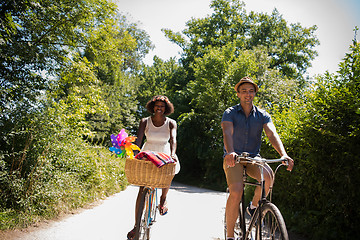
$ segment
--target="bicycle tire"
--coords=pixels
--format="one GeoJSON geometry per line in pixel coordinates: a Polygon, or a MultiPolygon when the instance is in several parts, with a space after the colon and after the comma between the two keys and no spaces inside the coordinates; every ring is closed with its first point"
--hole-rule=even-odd
{"type": "Polygon", "coordinates": [[[259,212],[254,220],[256,221],[252,221],[249,227],[248,232],[247,239],[256,240],[287,240],[289,239],[284,219],[279,210],[273,203],[268,202],[264,204],[261,208],[261,224],[258,223],[259,212]]]}
{"type": "Polygon", "coordinates": [[[135,233],[134,240],[148,240],[149,234],[149,230],[146,226],[145,222],[147,217],[147,212],[146,207],[148,199],[149,193],[149,189],[144,188],[143,192],[142,192],[139,204],[139,210],[136,217],[136,222],[135,229],[136,229],[135,233]]]}

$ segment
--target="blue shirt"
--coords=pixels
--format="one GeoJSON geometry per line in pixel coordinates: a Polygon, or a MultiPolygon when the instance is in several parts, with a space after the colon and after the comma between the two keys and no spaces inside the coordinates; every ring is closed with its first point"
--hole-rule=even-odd
{"type": "Polygon", "coordinates": [[[257,108],[259,107],[254,106],[250,113],[250,114],[247,118],[240,104],[239,104],[226,109],[222,117],[222,121],[228,121],[233,123],[233,129],[234,127],[233,136],[233,141],[234,151],[239,154],[243,152],[248,152],[252,158],[260,154],[261,139],[264,124],[271,122],[271,118],[269,114],[264,110],[257,108]]]}

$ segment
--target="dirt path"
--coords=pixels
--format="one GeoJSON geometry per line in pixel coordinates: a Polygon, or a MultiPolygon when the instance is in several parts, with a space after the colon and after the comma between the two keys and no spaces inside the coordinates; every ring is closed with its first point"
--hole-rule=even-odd
{"type": "MultiPolygon", "coordinates": [[[[106,199],[91,209],[85,209],[76,214],[67,216],[58,221],[43,223],[38,226],[32,227],[27,229],[0,233],[0,239],[13,240],[103,240],[126,240],[126,234],[132,227],[134,223],[134,204],[138,189],[136,186],[129,186],[126,190],[106,199]]],[[[186,239],[193,240],[219,240],[224,238],[223,233],[223,218],[225,202],[225,193],[208,190],[174,183],[169,192],[168,197],[168,201],[169,213],[165,216],[157,216],[157,221],[152,228],[151,238],[155,240],[182,240],[186,239]]],[[[292,239],[301,240],[297,238],[290,238],[292,239]]]]}

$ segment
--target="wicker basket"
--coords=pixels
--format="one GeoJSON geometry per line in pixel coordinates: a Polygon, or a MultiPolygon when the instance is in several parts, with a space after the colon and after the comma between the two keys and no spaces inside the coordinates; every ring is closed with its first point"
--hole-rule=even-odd
{"type": "Polygon", "coordinates": [[[173,178],[175,174],[175,163],[170,163],[166,164],[160,168],[156,167],[151,161],[141,160],[134,158],[133,159],[127,158],[125,166],[125,172],[128,182],[132,184],[140,186],[144,186],[158,188],[166,188],[170,186],[173,178]]]}

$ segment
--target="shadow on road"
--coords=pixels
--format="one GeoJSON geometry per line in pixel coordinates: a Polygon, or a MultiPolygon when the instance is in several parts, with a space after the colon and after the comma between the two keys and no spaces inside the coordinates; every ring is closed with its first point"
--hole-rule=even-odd
{"type": "Polygon", "coordinates": [[[174,189],[173,190],[185,193],[208,193],[222,195],[225,193],[223,192],[218,191],[202,188],[196,187],[188,185],[186,185],[182,183],[172,182],[170,189],[174,189]]]}

